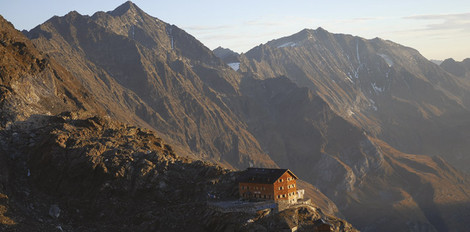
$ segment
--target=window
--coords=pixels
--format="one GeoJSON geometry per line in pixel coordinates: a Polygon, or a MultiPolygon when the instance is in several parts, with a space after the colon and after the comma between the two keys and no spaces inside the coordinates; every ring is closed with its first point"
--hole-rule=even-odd
{"type": "Polygon", "coordinates": [[[277,195],[277,198],[281,198],[281,196],[279,195],[277,195]]]}
{"type": "Polygon", "coordinates": [[[265,190],[265,187],[263,185],[262,190],[265,190]]]}
{"type": "Polygon", "coordinates": [[[247,186],[247,190],[249,190],[249,186],[247,186]]]}
{"type": "Polygon", "coordinates": [[[281,186],[280,185],[279,190],[283,190],[284,188],[285,187],[281,186]]]}
{"type": "Polygon", "coordinates": [[[279,179],[279,182],[283,182],[283,179],[279,179]]]}

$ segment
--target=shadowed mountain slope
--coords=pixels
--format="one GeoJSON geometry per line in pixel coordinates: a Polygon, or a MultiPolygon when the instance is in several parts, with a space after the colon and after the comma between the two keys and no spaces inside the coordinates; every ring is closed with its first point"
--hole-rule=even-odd
{"type": "Polygon", "coordinates": [[[463,218],[470,213],[470,190],[467,177],[453,168],[441,158],[405,154],[396,150],[386,143],[370,136],[362,129],[339,116],[319,97],[306,87],[300,88],[285,77],[262,80],[247,78],[241,82],[241,90],[249,99],[242,109],[250,130],[274,161],[281,166],[287,166],[294,170],[297,176],[319,188],[326,196],[334,201],[345,218],[363,231],[448,231],[469,230],[463,218]]]}

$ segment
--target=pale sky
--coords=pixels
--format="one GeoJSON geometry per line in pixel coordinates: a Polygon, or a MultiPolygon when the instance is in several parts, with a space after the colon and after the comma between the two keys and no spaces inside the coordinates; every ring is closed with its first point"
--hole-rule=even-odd
{"type": "MultiPolygon", "coordinates": [[[[164,21],[182,28],[194,36],[211,49],[222,46],[241,53],[270,40],[293,34],[305,28],[315,29],[321,27],[333,33],[342,33],[356,35],[369,39],[378,37],[396,42],[416,49],[429,59],[445,59],[451,57],[458,60],[470,57],[470,0],[395,0],[391,1],[369,0],[334,0],[330,1],[304,0],[239,0],[235,1],[213,0],[134,0],[133,2],[147,13],[164,21]]],[[[0,0],[0,14],[15,25],[18,30],[30,29],[56,15],[62,16],[73,10],[85,15],[91,15],[97,11],[110,11],[125,2],[122,0],[0,0]]]]}

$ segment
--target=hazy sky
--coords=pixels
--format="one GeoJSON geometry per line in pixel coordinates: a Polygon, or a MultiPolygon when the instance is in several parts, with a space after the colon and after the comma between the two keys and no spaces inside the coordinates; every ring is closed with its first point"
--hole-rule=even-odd
{"type": "MultiPolygon", "coordinates": [[[[235,1],[213,0],[134,0],[133,2],[149,14],[171,24],[175,24],[194,36],[211,49],[221,46],[230,48],[238,52],[245,52],[251,48],[267,41],[295,33],[305,28],[315,29],[320,26],[331,32],[351,34],[371,39],[377,37],[390,40],[417,49],[428,59],[443,59],[451,57],[457,60],[470,57],[470,0],[394,0],[390,1],[370,0],[334,0],[330,1],[302,0],[268,0],[241,0],[235,1]]],[[[95,11],[111,11],[125,1],[121,0],[0,0],[0,14],[15,25],[16,29],[30,29],[55,15],[62,16],[73,10],[85,15],[92,15],[95,11]]]]}

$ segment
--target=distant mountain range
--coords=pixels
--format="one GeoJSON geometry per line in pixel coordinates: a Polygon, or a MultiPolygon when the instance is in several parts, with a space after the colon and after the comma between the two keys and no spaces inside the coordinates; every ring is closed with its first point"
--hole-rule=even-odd
{"type": "Polygon", "coordinates": [[[464,59],[463,61],[459,62],[451,58],[444,60],[439,66],[448,72],[458,77],[466,78],[470,78],[470,58],[464,59]]]}
{"type": "MultiPolygon", "coordinates": [[[[172,147],[154,148],[143,143],[151,137],[131,136],[130,129],[112,124],[107,130],[103,123],[66,116],[64,125],[57,124],[47,133],[57,135],[51,147],[73,146],[91,156],[96,148],[96,160],[90,161],[93,167],[108,168],[102,159],[120,147],[112,142],[139,137],[134,143],[156,150],[211,162],[227,168],[243,169],[252,166],[291,168],[312,189],[318,189],[314,196],[319,206],[344,218],[361,231],[470,231],[466,218],[470,215],[470,188],[468,176],[470,140],[470,85],[468,60],[457,62],[448,59],[439,66],[421,56],[416,50],[378,38],[370,40],[343,34],[333,34],[321,28],[315,30],[305,29],[293,35],[270,41],[241,54],[220,47],[212,51],[182,29],[164,22],[147,14],[130,1],[113,10],[85,16],[73,11],[62,17],[54,17],[23,35],[2,21],[0,72],[2,79],[0,100],[2,127],[6,135],[11,128],[20,130],[18,124],[47,115],[56,115],[64,111],[73,111],[82,116],[97,116],[153,130],[172,147]],[[84,137],[80,137],[80,123],[86,123],[86,133],[94,136],[117,135],[102,148],[90,145],[84,137]],[[63,139],[54,132],[60,128],[63,139]]],[[[33,161],[33,173],[44,173],[45,179],[63,172],[45,172],[40,165],[52,158],[54,165],[62,165],[59,152],[40,151],[48,156],[33,161]]],[[[184,196],[191,190],[182,185],[175,188],[184,196]]],[[[196,181],[205,182],[219,174],[207,174],[196,181]]],[[[127,161],[114,167],[144,164],[127,161]]],[[[56,178],[38,188],[54,186],[56,178]]],[[[36,152],[23,148],[16,152],[36,152]]],[[[180,179],[176,174],[165,178],[180,179]]],[[[182,176],[191,176],[184,170],[182,176]]],[[[144,200],[151,196],[143,194],[144,200]]],[[[181,166],[172,166],[176,171],[181,166]]]]}

